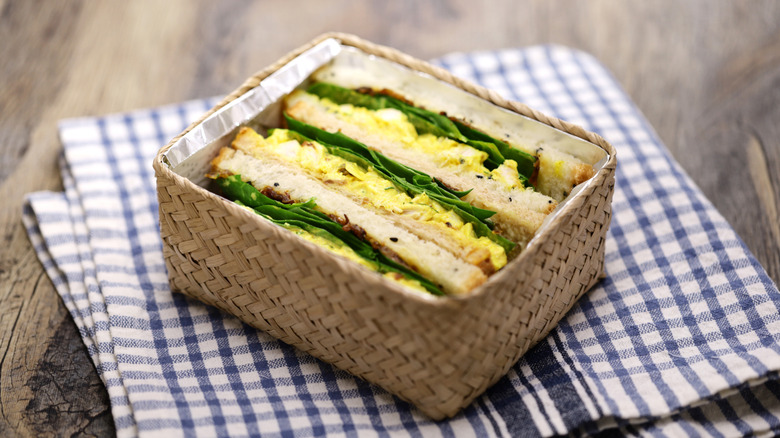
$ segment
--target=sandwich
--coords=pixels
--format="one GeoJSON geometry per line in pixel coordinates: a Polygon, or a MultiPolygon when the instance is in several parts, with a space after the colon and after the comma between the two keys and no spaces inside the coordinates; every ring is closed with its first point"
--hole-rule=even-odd
{"type": "MultiPolygon", "coordinates": [[[[283,129],[273,129],[263,135],[248,127],[241,127],[229,147],[223,147],[213,161],[210,175],[225,196],[306,240],[349,259],[409,289],[436,294],[464,295],[475,289],[503,267],[526,246],[544,220],[555,208],[559,200],[536,189],[541,174],[539,158],[466,123],[420,107],[388,90],[348,89],[332,83],[316,82],[309,87],[291,92],[283,101],[283,129]]],[[[556,178],[555,182],[570,190],[566,178],[556,178]]]]}

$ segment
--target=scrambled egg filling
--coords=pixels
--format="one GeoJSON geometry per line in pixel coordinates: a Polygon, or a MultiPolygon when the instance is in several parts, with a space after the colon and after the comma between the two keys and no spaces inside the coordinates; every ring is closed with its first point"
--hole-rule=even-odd
{"type": "Polygon", "coordinates": [[[440,137],[430,134],[418,135],[416,130],[405,114],[398,110],[392,108],[373,110],[348,104],[339,105],[327,99],[319,99],[320,103],[330,112],[339,118],[352,124],[358,125],[371,132],[381,132],[383,136],[404,145],[405,148],[429,155],[438,166],[450,168],[453,172],[466,175],[474,174],[497,181],[508,190],[519,189],[525,189],[520,180],[516,162],[512,160],[506,160],[498,167],[492,171],[486,168],[483,163],[488,158],[488,154],[470,146],[445,137],[440,137]]]}
{"type": "Polygon", "coordinates": [[[371,204],[376,208],[397,214],[407,216],[421,222],[433,225],[447,233],[463,246],[487,249],[491,255],[491,261],[496,271],[507,263],[506,253],[502,247],[488,238],[477,236],[471,224],[465,221],[458,215],[430,198],[424,193],[411,197],[404,191],[400,190],[390,181],[386,179],[372,168],[366,169],[352,162],[335,155],[330,154],[326,148],[317,142],[305,142],[301,144],[291,136],[287,130],[277,129],[267,139],[253,132],[254,141],[258,149],[284,162],[294,163],[313,177],[329,185],[340,186],[346,192],[360,197],[364,204],[371,204]]]}

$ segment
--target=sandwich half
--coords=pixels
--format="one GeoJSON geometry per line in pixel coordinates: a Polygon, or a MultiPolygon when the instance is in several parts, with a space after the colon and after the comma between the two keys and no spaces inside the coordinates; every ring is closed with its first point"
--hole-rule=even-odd
{"type": "Polygon", "coordinates": [[[534,189],[532,184],[536,178],[536,157],[512,147],[488,135],[439,114],[427,112],[389,94],[377,93],[370,90],[358,91],[345,89],[331,84],[316,83],[306,91],[296,90],[285,99],[285,112],[290,118],[313,125],[330,132],[340,132],[401,163],[429,174],[455,190],[470,192],[462,199],[476,206],[496,212],[494,219],[497,232],[523,247],[527,244],[546,217],[557,205],[557,200],[534,189]]]}
{"type": "MultiPolygon", "coordinates": [[[[211,177],[216,179],[239,178],[266,197],[288,205],[309,203],[309,208],[331,221],[369,245],[385,257],[431,281],[442,292],[450,294],[464,294],[486,281],[487,277],[504,266],[515,244],[490,230],[491,223],[486,219],[493,213],[475,208],[459,199],[458,195],[438,185],[429,176],[405,167],[346,138],[329,139],[331,143],[320,143],[297,131],[278,129],[265,138],[246,126],[240,130],[230,147],[223,148],[213,161],[211,177]]],[[[329,137],[328,133],[311,127],[299,126],[308,135],[329,137]]]]}

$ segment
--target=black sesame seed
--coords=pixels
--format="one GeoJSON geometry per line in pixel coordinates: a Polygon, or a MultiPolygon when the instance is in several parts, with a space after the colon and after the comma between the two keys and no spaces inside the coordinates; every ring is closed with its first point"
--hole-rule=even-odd
{"type": "Polygon", "coordinates": [[[554,202],[552,200],[548,200],[548,204],[552,204],[554,202]]]}
{"type": "Polygon", "coordinates": [[[476,175],[477,178],[481,179],[484,177],[481,175],[476,175]]]}
{"type": "Polygon", "coordinates": [[[512,202],[512,198],[510,196],[509,198],[509,202],[512,202]]]}
{"type": "Polygon", "coordinates": [[[398,238],[396,237],[391,237],[390,240],[394,242],[397,242],[398,240],[398,238]]]}
{"type": "Polygon", "coordinates": [[[276,181],[274,184],[274,187],[278,187],[279,185],[278,181],[277,183],[276,181]]]}

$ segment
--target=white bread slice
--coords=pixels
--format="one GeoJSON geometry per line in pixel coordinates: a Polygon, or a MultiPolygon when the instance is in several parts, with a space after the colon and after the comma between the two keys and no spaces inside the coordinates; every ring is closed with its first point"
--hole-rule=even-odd
{"type": "Polygon", "coordinates": [[[397,226],[385,217],[377,214],[357,204],[346,196],[330,190],[321,183],[311,178],[295,167],[268,160],[261,160],[238,150],[224,147],[212,163],[214,172],[241,175],[243,180],[248,181],[258,189],[269,187],[277,192],[286,194],[291,199],[302,202],[314,198],[317,205],[317,209],[326,214],[348,219],[349,223],[357,225],[363,229],[371,242],[387,248],[397,255],[413,269],[440,286],[445,293],[458,295],[466,293],[484,282],[487,278],[480,268],[463,261],[434,243],[420,238],[397,226]]]}
{"type": "Polygon", "coordinates": [[[539,161],[539,170],[537,178],[537,186],[538,190],[548,194],[551,197],[559,201],[567,197],[568,195],[575,186],[591,178],[595,173],[593,167],[564,152],[548,147],[544,147],[537,150],[539,161]]]}
{"type": "Polygon", "coordinates": [[[460,190],[474,189],[464,200],[478,207],[496,211],[496,215],[491,218],[496,224],[496,232],[524,247],[542,223],[544,219],[558,204],[555,200],[531,189],[509,189],[504,185],[479,173],[464,172],[456,166],[449,166],[433,153],[427,153],[396,140],[345,119],[322,104],[318,97],[301,91],[292,92],[285,100],[285,112],[293,118],[331,132],[339,131],[394,160],[437,178],[448,186],[460,190]]]}
{"type": "Polygon", "coordinates": [[[265,139],[250,128],[243,127],[232,142],[234,148],[262,160],[298,168],[301,172],[368,209],[383,216],[396,225],[425,240],[432,241],[466,262],[481,268],[487,276],[506,265],[507,255],[501,246],[485,237],[480,238],[473,234],[472,228],[453,212],[448,212],[446,208],[425,196],[414,198],[396,189],[393,184],[371,169],[365,171],[342,158],[330,154],[325,147],[315,142],[306,142],[302,145],[296,141],[285,141],[288,137],[280,130],[281,136],[265,139]],[[431,210],[439,212],[435,215],[439,220],[433,220],[431,210]],[[358,173],[359,177],[353,177],[350,172],[358,173]],[[283,143],[275,144],[270,139],[283,143]]]}

